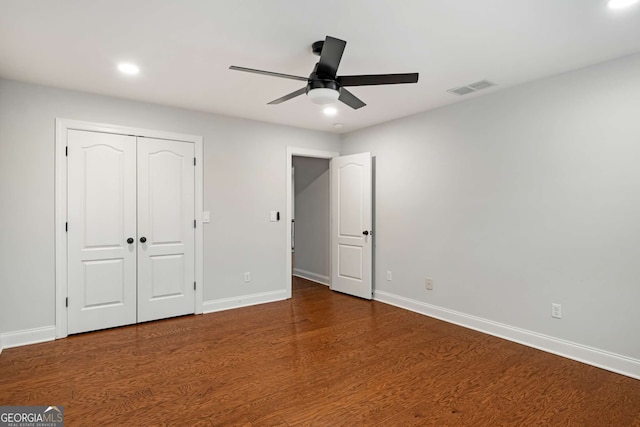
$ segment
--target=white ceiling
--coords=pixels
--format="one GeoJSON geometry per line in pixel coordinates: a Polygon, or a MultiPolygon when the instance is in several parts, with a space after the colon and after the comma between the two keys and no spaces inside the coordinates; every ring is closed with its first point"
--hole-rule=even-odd
{"type": "Polygon", "coordinates": [[[624,11],[605,8],[605,0],[319,0],[0,0],[0,77],[312,129],[342,133],[504,89],[514,85],[640,51],[640,3],[624,11]],[[340,103],[337,117],[327,117],[303,95],[280,105],[265,105],[272,100],[304,86],[302,82],[228,70],[230,64],[308,77],[318,57],[311,54],[310,44],[329,35],[348,41],[338,75],[420,72],[419,84],[350,88],[353,93],[369,105],[355,111],[340,103]],[[499,85],[461,98],[445,90],[484,79],[491,80],[499,85]],[[120,61],[136,62],[142,69],[140,76],[126,78],[115,70],[120,61]],[[337,122],[345,124],[341,130],[331,126],[337,122]]]}

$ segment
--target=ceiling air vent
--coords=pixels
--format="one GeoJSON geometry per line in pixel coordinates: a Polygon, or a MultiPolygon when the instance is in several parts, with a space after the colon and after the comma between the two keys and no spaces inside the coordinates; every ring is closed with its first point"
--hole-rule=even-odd
{"type": "Polygon", "coordinates": [[[453,93],[459,95],[464,95],[480,90],[490,87],[495,86],[495,83],[491,82],[487,80],[483,80],[476,82],[462,86],[447,90],[447,92],[453,93]]]}

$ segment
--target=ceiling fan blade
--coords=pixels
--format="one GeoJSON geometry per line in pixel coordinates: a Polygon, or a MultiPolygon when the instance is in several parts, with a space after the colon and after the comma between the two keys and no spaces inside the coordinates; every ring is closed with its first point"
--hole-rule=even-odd
{"type": "Polygon", "coordinates": [[[358,109],[365,106],[365,103],[343,87],[340,90],[340,94],[338,99],[342,102],[354,109],[358,109]]]}
{"type": "Polygon", "coordinates": [[[322,78],[334,79],[346,45],[346,41],[331,37],[332,36],[326,36],[321,53],[317,68],[317,74],[322,78]]]}
{"type": "Polygon", "coordinates": [[[306,87],[304,87],[284,96],[268,103],[269,105],[274,104],[279,104],[285,101],[289,100],[305,93],[306,93],[306,87]]]}
{"type": "Polygon", "coordinates": [[[270,76],[290,79],[302,81],[308,81],[308,79],[304,77],[297,76],[286,74],[279,73],[260,70],[242,67],[236,66],[230,66],[229,69],[233,70],[253,73],[265,75],[270,76]]]}
{"type": "Polygon", "coordinates": [[[417,83],[419,75],[418,73],[406,73],[402,74],[392,74],[370,75],[341,76],[335,79],[342,86],[354,86],[377,85],[413,83],[417,83]]]}

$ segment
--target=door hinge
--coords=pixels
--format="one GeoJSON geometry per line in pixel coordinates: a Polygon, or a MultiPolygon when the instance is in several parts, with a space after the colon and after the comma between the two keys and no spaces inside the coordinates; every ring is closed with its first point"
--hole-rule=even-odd
{"type": "Polygon", "coordinates": [[[194,280],[194,290],[196,290],[196,283],[194,280]]]}
{"type": "Polygon", "coordinates": [[[68,297],[66,297],[65,306],[66,307],[68,307],[68,297]]]}
{"type": "Polygon", "coordinates": [[[193,224],[195,230],[196,227],[196,220],[195,218],[193,224]]]}
{"type": "Polygon", "coordinates": [[[68,222],[65,222],[65,232],[68,232],[68,222]]]}
{"type": "Polygon", "coordinates": [[[66,146],[65,149],[65,156],[68,156],[68,146],[66,146]]]}
{"type": "Polygon", "coordinates": [[[196,164],[196,158],[195,156],[193,160],[194,160],[193,163],[195,167],[196,164]]]}

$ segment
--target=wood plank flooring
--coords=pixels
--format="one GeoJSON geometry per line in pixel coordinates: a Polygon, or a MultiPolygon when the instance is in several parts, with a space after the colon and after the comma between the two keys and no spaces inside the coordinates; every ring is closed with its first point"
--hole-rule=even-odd
{"type": "Polygon", "coordinates": [[[566,426],[640,426],[640,381],[606,371],[380,303],[366,301],[332,292],[323,286],[300,279],[294,279],[294,296],[291,300],[205,315],[184,317],[80,335],[53,342],[4,350],[0,357],[0,405],[64,405],[66,426],[120,425],[227,426],[566,426]]]}

